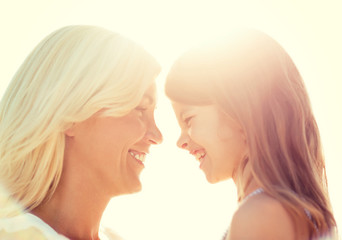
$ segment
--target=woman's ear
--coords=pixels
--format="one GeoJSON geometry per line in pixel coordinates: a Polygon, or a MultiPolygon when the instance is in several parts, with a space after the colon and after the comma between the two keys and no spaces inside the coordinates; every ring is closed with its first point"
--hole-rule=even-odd
{"type": "Polygon", "coordinates": [[[77,124],[73,123],[64,131],[65,136],[72,137],[76,136],[75,135],[75,131],[76,125],[77,124]]]}

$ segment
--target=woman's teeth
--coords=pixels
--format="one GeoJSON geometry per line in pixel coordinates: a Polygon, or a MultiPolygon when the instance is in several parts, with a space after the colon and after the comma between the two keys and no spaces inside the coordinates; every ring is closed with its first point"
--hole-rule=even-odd
{"type": "Polygon", "coordinates": [[[137,153],[129,152],[131,156],[132,156],[136,159],[142,162],[146,161],[145,160],[146,154],[142,153],[137,153]]]}

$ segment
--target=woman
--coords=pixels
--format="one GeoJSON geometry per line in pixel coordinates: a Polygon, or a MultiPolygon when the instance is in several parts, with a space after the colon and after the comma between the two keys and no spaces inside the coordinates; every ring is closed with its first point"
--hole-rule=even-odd
{"type": "Polygon", "coordinates": [[[141,187],[139,176],[144,167],[144,162],[150,146],[162,142],[162,136],[154,121],[155,95],[155,85],[154,81],[160,70],[159,64],[141,47],[120,35],[98,27],[88,26],[68,26],[54,32],[45,38],[28,57],[13,78],[0,104],[0,181],[13,202],[2,206],[0,225],[0,236],[23,236],[25,232],[38,232],[43,239],[99,239],[99,225],[102,214],[111,197],[140,191],[141,187]],[[25,213],[18,216],[13,201],[22,206],[25,213]]]}
{"type": "Polygon", "coordinates": [[[328,196],[324,162],[319,133],[310,105],[309,99],[302,79],[296,67],[289,56],[278,43],[263,33],[253,30],[238,31],[222,41],[196,49],[192,49],[180,57],[173,65],[167,77],[166,86],[166,94],[171,99],[175,113],[182,131],[177,144],[180,148],[187,150],[196,157],[209,182],[213,183],[232,178],[237,186],[239,206],[233,217],[225,239],[315,239],[321,236],[326,236],[336,225],[328,196]]]}

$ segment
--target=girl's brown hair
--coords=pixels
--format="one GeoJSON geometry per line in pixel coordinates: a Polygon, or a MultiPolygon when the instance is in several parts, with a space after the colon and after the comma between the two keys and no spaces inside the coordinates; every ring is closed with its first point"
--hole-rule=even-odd
{"type": "MultiPolygon", "coordinates": [[[[172,67],[166,81],[166,94],[174,101],[195,105],[217,104],[222,110],[239,122],[246,135],[249,152],[248,160],[251,166],[251,176],[267,193],[280,201],[293,217],[302,219],[308,223],[312,237],[325,234],[337,226],[332,212],[328,193],[325,166],[319,132],[311,107],[309,98],[303,81],[294,63],[284,49],[274,40],[267,35],[255,30],[244,30],[233,35],[229,38],[201,48],[191,50],[179,58],[172,67]]],[[[242,161],[241,165],[235,172],[238,179],[242,177],[245,161],[242,161]]],[[[244,190],[248,186],[240,186],[239,200],[245,196],[244,190]]]]}

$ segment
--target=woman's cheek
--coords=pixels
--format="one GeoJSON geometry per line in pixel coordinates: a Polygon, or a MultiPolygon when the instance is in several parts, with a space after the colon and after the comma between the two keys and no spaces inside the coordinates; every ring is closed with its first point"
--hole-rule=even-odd
{"type": "Polygon", "coordinates": [[[147,123],[145,118],[143,117],[139,117],[141,118],[137,118],[135,122],[134,127],[131,128],[135,128],[136,132],[141,134],[141,139],[145,134],[147,131],[147,123]]]}
{"type": "Polygon", "coordinates": [[[142,138],[146,132],[147,128],[146,126],[146,122],[142,116],[138,116],[138,114],[133,114],[127,121],[126,123],[128,127],[127,128],[128,134],[132,135],[132,137],[137,138],[142,138]]]}

